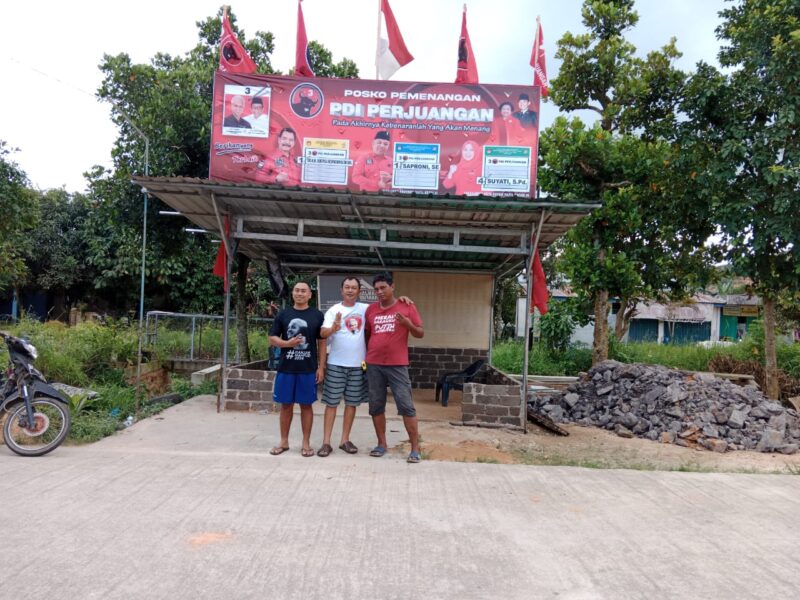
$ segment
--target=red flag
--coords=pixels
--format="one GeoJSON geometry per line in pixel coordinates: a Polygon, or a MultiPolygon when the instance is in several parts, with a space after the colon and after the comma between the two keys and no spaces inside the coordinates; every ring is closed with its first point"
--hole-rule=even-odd
{"type": "MultiPolygon", "coordinates": [[[[221,240],[217,255],[212,272],[213,275],[223,278],[225,292],[229,290],[228,264],[225,240],[221,240]]],[[[230,225],[229,216],[225,215],[225,238],[227,238],[230,231],[230,225]]]]}
{"type": "Polygon", "coordinates": [[[469,36],[467,29],[466,12],[466,3],[463,9],[461,31],[458,48],[458,52],[457,75],[455,83],[460,83],[475,84],[479,83],[478,71],[469,36]]]}
{"type": "Polygon", "coordinates": [[[532,264],[532,274],[533,278],[532,287],[532,291],[530,303],[530,311],[533,312],[534,307],[538,309],[541,315],[547,314],[547,306],[549,298],[545,274],[541,263],[537,249],[534,253],[532,264]]]}
{"type": "Polygon", "coordinates": [[[220,42],[220,47],[219,70],[234,73],[255,73],[257,69],[256,65],[249,56],[238,38],[233,31],[229,22],[227,12],[227,7],[225,7],[223,15],[222,26],[222,32],[220,42]]]}
{"type": "Polygon", "coordinates": [[[310,65],[308,50],[308,43],[301,4],[302,0],[298,0],[297,27],[296,53],[295,62],[295,69],[294,74],[309,77],[314,77],[315,75],[310,65]]]}
{"type": "Polygon", "coordinates": [[[413,57],[406,46],[392,11],[387,0],[381,0],[381,9],[382,21],[379,33],[376,57],[377,76],[382,79],[388,79],[401,67],[412,61],[413,57]],[[384,32],[387,37],[383,37],[384,32]]]}
{"type": "Polygon", "coordinates": [[[537,31],[530,61],[531,66],[534,68],[534,73],[533,86],[541,86],[541,96],[546,98],[549,94],[549,85],[547,77],[545,53],[542,28],[539,18],[537,16],[537,31]]]}

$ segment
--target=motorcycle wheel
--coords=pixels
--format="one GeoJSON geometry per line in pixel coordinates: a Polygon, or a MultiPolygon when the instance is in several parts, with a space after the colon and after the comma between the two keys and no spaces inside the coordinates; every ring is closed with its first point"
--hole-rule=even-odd
{"type": "Polygon", "coordinates": [[[5,443],[11,451],[23,456],[41,456],[57,448],[65,439],[69,431],[71,420],[68,408],[62,403],[46,397],[35,397],[32,401],[34,416],[34,426],[23,427],[21,423],[27,421],[27,413],[24,403],[15,404],[8,412],[3,429],[5,443]]]}

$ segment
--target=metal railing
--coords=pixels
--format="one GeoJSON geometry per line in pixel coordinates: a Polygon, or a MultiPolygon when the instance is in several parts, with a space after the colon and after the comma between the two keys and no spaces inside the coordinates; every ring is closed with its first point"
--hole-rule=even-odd
{"type": "MultiPolygon", "coordinates": [[[[165,350],[170,354],[170,358],[196,360],[219,360],[222,356],[222,339],[223,319],[221,315],[182,313],[163,311],[148,311],[146,315],[144,338],[144,345],[151,350],[158,348],[165,350]]],[[[268,342],[268,331],[274,319],[259,317],[248,317],[248,339],[251,350],[266,358],[268,342]]],[[[239,348],[236,342],[236,315],[230,317],[230,350],[234,353],[233,362],[239,362],[239,348]]]]}

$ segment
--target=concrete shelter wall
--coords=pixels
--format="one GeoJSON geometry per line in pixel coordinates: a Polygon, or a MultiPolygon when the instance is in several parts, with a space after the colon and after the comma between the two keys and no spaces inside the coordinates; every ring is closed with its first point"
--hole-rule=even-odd
{"type": "Polygon", "coordinates": [[[425,337],[421,340],[409,336],[409,346],[416,347],[455,348],[489,350],[492,304],[492,275],[484,275],[432,272],[413,272],[393,271],[396,294],[410,297],[416,304],[424,322],[425,337]]]}

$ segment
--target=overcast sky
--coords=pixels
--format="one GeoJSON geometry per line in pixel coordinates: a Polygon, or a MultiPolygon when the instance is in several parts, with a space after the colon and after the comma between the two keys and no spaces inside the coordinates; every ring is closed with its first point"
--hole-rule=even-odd
{"type": "MultiPolygon", "coordinates": [[[[12,156],[40,189],[65,186],[68,191],[85,190],[83,174],[95,164],[110,165],[110,151],[117,132],[109,119],[109,109],[92,96],[101,82],[98,66],[104,54],[128,53],[134,62],[147,62],[157,51],[180,55],[197,44],[196,22],[216,13],[220,0],[111,2],[105,1],[56,2],[31,0],[4,4],[4,51],[0,59],[6,83],[0,98],[0,139],[21,150],[12,156]]],[[[583,33],[579,0],[469,0],[468,27],[482,83],[530,85],[533,71],[529,65],[536,15],[542,16],[549,77],[557,75],[556,42],[567,31],[583,33]]],[[[390,0],[406,44],[416,59],[394,75],[393,80],[454,81],[463,0],[390,0]]],[[[642,54],[664,45],[674,35],[683,54],[678,66],[689,71],[700,60],[715,63],[719,45],[714,33],[725,0],[637,0],[640,22],[629,37],[642,54]]],[[[304,0],[303,5],[308,38],[325,44],[337,61],[344,57],[355,60],[363,78],[375,78],[374,63],[378,0],[304,0]]],[[[296,0],[239,0],[230,5],[247,36],[260,29],[276,35],[272,66],[285,72],[293,66],[296,20],[296,0]]],[[[552,122],[558,111],[551,103],[541,109],[543,128],[552,122]]]]}

